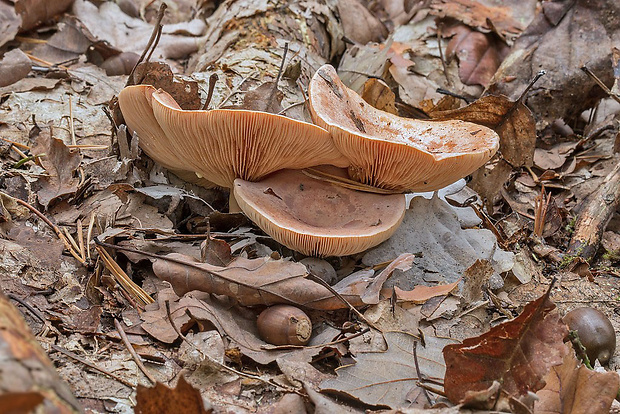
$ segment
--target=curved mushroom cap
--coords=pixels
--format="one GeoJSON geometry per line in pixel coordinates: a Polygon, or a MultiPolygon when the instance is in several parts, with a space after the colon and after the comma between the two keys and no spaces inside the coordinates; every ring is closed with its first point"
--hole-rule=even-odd
{"type": "Polygon", "coordinates": [[[204,110],[188,111],[180,109],[172,97],[162,90],[152,93],[152,104],[154,116],[172,146],[183,159],[182,168],[191,170],[222,187],[232,187],[235,178],[253,181],[259,180],[268,174],[281,169],[290,168],[301,169],[322,164],[330,164],[343,167],[349,165],[348,161],[335,147],[328,132],[316,125],[269,113],[245,110],[204,110]]]}
{"type": "Polygon", "coordinates": [[[342,83],[332,66],[326,64],[316,72],[309,85],[310,112],[315,123],[330,131],[336,147],[352,162],[348,172],[353,179],[377,187],[402,191],[432,191],[443,187],[471,173],[486,163],[499,148],[499,137],[494,131],[486,127],[458,120],[437,122],[407,119],[374,108],[342,83]]]}
{"type": "Polygon", "coordinates": [[[182,179],[209,188],[214,187],[214,184],[203,178],[198,177],[194,172],[183,168],[185,164],[168,139],[154,117],[151,104],[152,94],[157,90],[149,85],[136,85],[124,88],[118,95],[119,105],[128,128],[133,132],[137,133],[140,146],[145,153],[156,162],[177,175],[182,179]]]}
{"type": "Polygon", "coordinates": [[[139,140],[139,144],[143,151],[156,162],[169,169],[180,169],[183,164],[181,158],[172,145],[159,125],[153,114],[152,104],[151,106],[152,94],[157,91],[153,86],[147,85],[137,85],[124,88],[118,95],[118,99],[120,108],[126,123],[129,129],[137,133],[139,140]]]}
{"type": "Polygon", "coordinates": [[[243,212],[264,231],[280,243],[305,255],[322,256],[340,256],[358,253],[376,245],[387,239],[395,232],[402,220],[406,209],[405,198],[402,194],[384,195],[359,192],[309,177],[299,170],[282,170],[271,175],[259,182],[250,182],[239,179],[235,180],[234,195],[243,212]]]}

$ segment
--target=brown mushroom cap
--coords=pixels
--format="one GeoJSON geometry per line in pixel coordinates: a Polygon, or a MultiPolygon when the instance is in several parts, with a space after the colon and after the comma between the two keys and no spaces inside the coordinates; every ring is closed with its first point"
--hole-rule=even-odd
{"type": "Polygon", "coordinates": [[[315,125],[278,115],[263,112],[244,110],[225,110],[221,109],[188,111],[180,109],[172,97],[162,90],[152,93],[153,114],[171,146],[182,157],[183,163],[179,168],[189,169],[222,187],[232,187],[235,178],[256,181],[277,170],[288,168],[300,169],[323,164],[330,164],[338,166],[348,166],[349,162],[335,147],[327,131],[315,125]]]}
{"type": "Polygon", "coordinates": [[[284,170],[272,174],[259,182],[250,182],[239,179],[235,180],[234,187],[235,198],[244,213],[264,231],[280,243],[305,255],[324,256],[340,256],[358,253],[376,245],[387,239],[395,232],[402,220],[406,209],[405,196],[401,194],[385,195],[366,193],[347,189],[337,185],[312,178],[298,170],[284,170]]]}
{"type": "Polygon", "coordinates": [[[342,83],[332,66],[326,64],[316,72],[309,85],[310,111],[315,123],[329,131],[337,148],[350,160],[349,175],[355,180],[377,187],[402,191],[432,191],[443,187],[473,172],[489,160],[499,148],[499,137],[494,131],[486,127],[458,120],[435,122],[403,118],[374,108],[342,83]]]}

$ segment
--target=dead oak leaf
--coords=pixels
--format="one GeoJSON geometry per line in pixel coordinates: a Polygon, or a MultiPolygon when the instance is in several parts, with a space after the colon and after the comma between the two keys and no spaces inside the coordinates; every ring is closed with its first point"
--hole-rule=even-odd
{"type": "Polygon", "coordinates": [[[583,365],[578,366],[578,362],[572,349],[568,349],[563,364],[552,368],[545,378],[546,386],[536,394],[539,398],[534,407],[534,414],[551,414],[555,413],[574,414],[580,413],[601,414],[608,414],[612,403],[620,386],[620,381],[617,372],[597,372],[589,369],[583,365]]]}
{"type": "Polygon", "coordinates": [[[192,386],[181,376],[175,388],[170,388],[159,382],[152,388],[148,388],[138,384],[136,399],[137,403],[135,409],[135,413],[140,414],[151,414],[183,412],[201,414],[213,413],[212,409],[205,409],[203,400],[200,391],[192,386]]]}
{"type": "Polygon", "coordinates": [[[500,382],[503,393],[509,397],[517,397],[540,390],[545,384],[544,378],[551,366],[560,364],[566,349],[563,344],[563,339],[568,332],[566,326],[561,320],[558,312],[553,312],[556,306],[549,298],[550,289],[545,295],[525,306],[521,315],[510,321],[496,326],[486,333],[478,337],[466,339],[462,344],[445,346],[443,352],[446,363],[446,371],[444,386],[447,397],[454,403],[465,402],[469,393],[486,390],[496,381],[500,382]]]}
{"type": "Polygon", "coordinates": [[[32,154],[40,156],[39,160],[43,168],[47,171],[48,175],[40,178],[37,182],[39,186],[38,194],[39,202],[46,208],[54,199],[74,193],[77,190],[79,181],[74,175],[82,160],[81,155],[76,151],[72,152],[61,139],[52,138],[50,133],[44,131],[37,138],[35,146],[31,150],[32,154]]]}

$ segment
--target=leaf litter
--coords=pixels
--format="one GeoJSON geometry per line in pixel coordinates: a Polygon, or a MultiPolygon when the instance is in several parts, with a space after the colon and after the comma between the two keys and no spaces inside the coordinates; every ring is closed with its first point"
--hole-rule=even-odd
{"type": "Polygon", "coordinates": [[[584,367],[562,343],[564,328],[558,315],[586,303],[601,309],[619,327],[616,313],[619,222],[615,209],[598,209],[591,193],[598,189],[612,207],[618,198],[613,192],[618,130],[617,84],[617,53],[618,19],[608,16],[615,3],[588,7],[581,2],[506,2],[500,7],[486,1],[377,2],[371,6],[357,1],[336,8],[314,0],[279,10],[267,2],[232,4],[230,8],[206,1],[194,6],[180,1],[160,16],[160,2],[136,3],[72,1],[47,9],[42,2],[2,4],[0,40],[5,66],[16,65],[0,92],[0,173],[0,285],[24,316],[81,405],[92,412],[131,411],[134,386],[138,386],[138,411],[174,410],[179,401],[204,412],[282,410],[293,412],[357,412],[387,408],[412,412],[467,412],[465,408],[531,412],[581,411],[608,412],[618,387],[616,358],[597,372],[584,367]],[[371,104],[398,115],[435,119],[462,119],[494,128],[501,137],[500,155],[472,176],[469,187],[411,196],[403,224],[389,241],[356,257],[306,258],[273,241],[239,214],[225,213],[227,196],[221,189],[203,188],[163,169],[139,151],[139,136],[128,136],[117,111],[106,104],[127,84],[148,83],[169,91],[184,108],[201,109],[212,86],[210,107],[225,106],[265,110],[309,121],[304,109],[305,89],[314,69],[326,61],[338,62],[341,78],[371,104]],[[254,321],[261,310],[274,303],[294,303],[309,312],[315,333],[308,347],[276,347],[259,339],[254,321]],[[128,76],[109,76],[107,63],[116,58],[127,75],[160,21],[164,23],[152,57],[128,76]],[[569,249],[581,235],[595,233],[590,249],[569,249]],[[588,32],[577,39],[568,28],[577,24],[588,32]],[[548,72],[528,89],[540,69],[548,72]],[[553,289],[548,289],[553,276],[560,278],[553,289]]]}

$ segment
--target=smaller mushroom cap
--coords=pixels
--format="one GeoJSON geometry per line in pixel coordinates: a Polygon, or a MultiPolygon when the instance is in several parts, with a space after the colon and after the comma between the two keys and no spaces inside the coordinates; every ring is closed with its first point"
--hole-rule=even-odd
{"type": "Polygon", "coordinates": [[[395,232],[402,220],[406,209],[405,198],[403,194],[385,195],[368,193],[347,189],[337,185],[312,178],[298,170],[283,170],[270,175],[259,182],[250,182],[239,179],[235,179],[234,190],[235,198],[244,213],[264,231],[280,243],[305,255],[320,256],[340,256],[358,253],[385,241],[395,232]]]}
{"type": "Polygon", "coordinates": [[[377,187],[401,191],[431,191],[444,187],[473,172],[487,162],[499,148],[499,137],[494,131],[486,127],[458,120],[436,122],[403,118],[374,108],[342,83],[333,67],[326,64],[316,72],[309,85],[310,110],[315,123],[329,131],[337,148],[350,160],[349,175],[355,180],[377,187]]]}
{"type": "Polygon", "coordinates": [[[191,170],[222,187],[232,187],[235,178],[256,181],[277,170],[288,168],[305,168],[322,164],[330,164],[338,166],[348,166],[349,162],[335,147],[327,131],[315,125],[283,116],[259,111],[218,109],[212,110],[181,110],[172,97],[165,92],[160,90],[152,94],[152,102],[154,116],[173,148],[183,160],[183,168],[191,170]]]}

